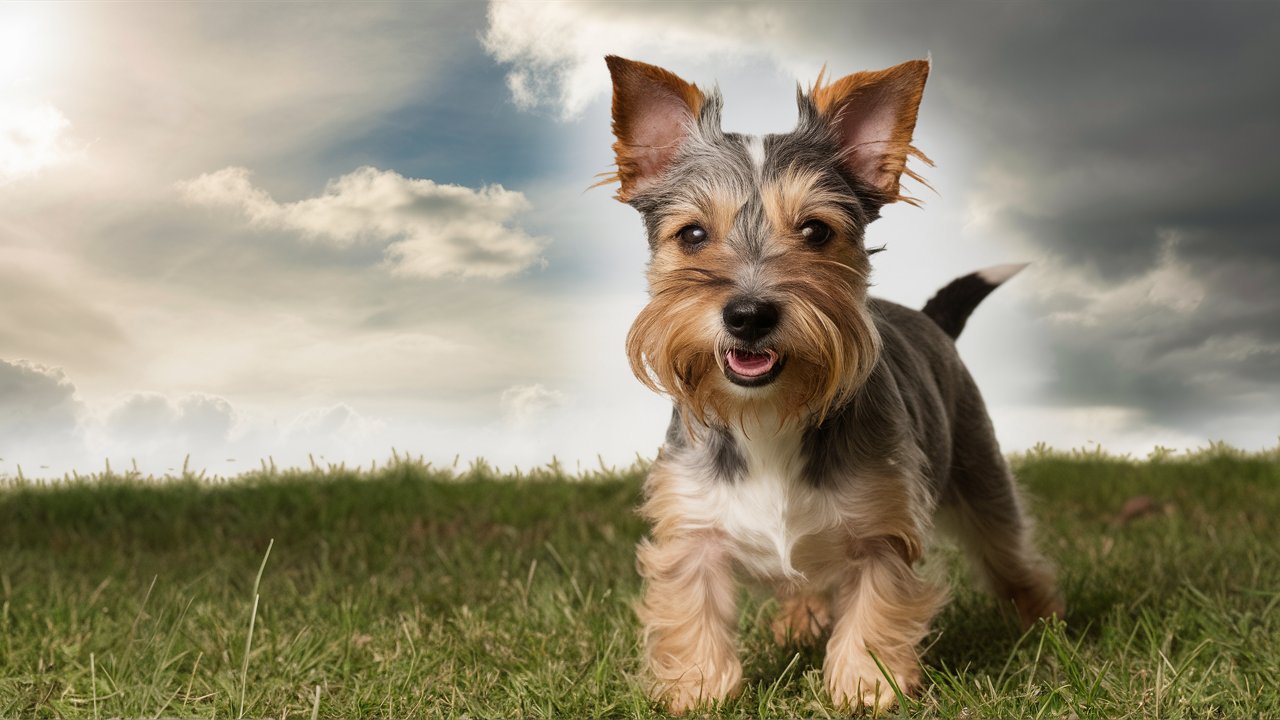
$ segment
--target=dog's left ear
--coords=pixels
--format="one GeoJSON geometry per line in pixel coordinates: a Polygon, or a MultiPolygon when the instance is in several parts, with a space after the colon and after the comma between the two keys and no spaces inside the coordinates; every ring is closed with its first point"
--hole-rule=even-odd
{"type": "Polygon", "coordinates": [[[617,140],[614,144],[617,168],[616,178],[621,184],[616,196],[622,202],[628,202],[633,195],[661,176],[698,116],[705,98],[697,87],[660,67],[611,55],[606,58],[613,82],[612,127],[617,140]]]}
{"type": "Polygon", "coordinates": [[[878,206],[905,199],[900,193],[900,177],[904,172],[914,179],[920,180],[906,165],[907,157],[913,155],[929,162],[911,143],[919,106],[930,68],[928,60],[914,60],[882,70],[856,73],[824,85],[821,76],[811,94],[815,106],[828,122],[834,125],[842,148],[844,162],[848,171],[871,188],[878,206]]]}

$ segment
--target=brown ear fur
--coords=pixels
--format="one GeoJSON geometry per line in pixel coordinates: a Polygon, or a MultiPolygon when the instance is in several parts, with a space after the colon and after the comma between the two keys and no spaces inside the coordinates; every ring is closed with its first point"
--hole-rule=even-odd
{"type": "Polygon", "coordinates": [[[610,55],[605,58],[611,74],[613,86],[612,123],[617,170],[615,174],[605,176],[599,185],[617,180],[620,184],[616,198],[625,203],[648,182],[661,175],[687,133],[687,126],[697,118],[705,98],[696,86],[659,67],[610,55]]]}
{"type": "Polygon", "coordinates": [[[920,176],[906,166],[907,158],[912,155],[931,165],[931,161],[911,144],[919,107],[930,68],[928,60],[913,60],[883,70],[858,72],[824,85],[821,74],[810,94],[818,110],[836,126],[843,147],[845,163],[852,173],[876,190],[885,204],[901,200],[916,205],[915,199],[900,194],[900,176],[905,173],[910,178],[927,185],[920,176]]]}

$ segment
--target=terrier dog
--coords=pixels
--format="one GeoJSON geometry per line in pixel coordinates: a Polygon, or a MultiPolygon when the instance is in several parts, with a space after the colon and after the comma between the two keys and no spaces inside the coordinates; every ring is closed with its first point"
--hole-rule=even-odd
{"type": "Polygon", "coordinates": [[[743,673],[735,642],[739,576],[775,589],[781,604],[772,629],[778,642],[813,642],[827,633],[824,680],[834,704],[887,708],[895,701],[891,683],[909,693],[920,685],[918,646],[946,595],[916,570],[937,516],[949,522],[994,594],[1010,603],[1025,624],[1063,612],[1052,570],[1033,546],[1031,528],[980,396],[952,343],[977,303],[1021,266],[1001,266],[967,276],[942,289],[920,312],[867,296],[870,263],[863,232],[887,202],[914,201],[899,192],[909,155],[928,162],[911,141],[930,63],[918,60],[797,90],[799,121],[793,132],[759,137],[722,132],[719,90],[706,92],[659,67],[610,55],[616,163],[617,198],[641,212],[651,252],[648,276],[651,300],[635,320],[626,342],[632,369],[643,383],[675,400],[664,446],[647,479],[642,514],[651,522],[651,536],[638,546],[638,569],[647,585],[639,609],[654,697],[675,713],[733,696],[743,673]]]}

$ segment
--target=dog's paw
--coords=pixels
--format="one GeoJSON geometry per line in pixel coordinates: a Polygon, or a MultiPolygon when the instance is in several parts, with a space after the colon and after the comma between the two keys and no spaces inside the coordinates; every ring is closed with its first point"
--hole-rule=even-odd
{"type": "Polygon", "coordinates": [[[1061,595],[1050,582],[1037,585],[1016,589],[1010,593],[1022,627],[1026,629],[1035,625],[1041,620],[1065,620],[1065,605],[1061,595]]]}
{"type": "Polygon", "coordinates": [[[784,600],[771,625],[774,639],[776,644],[784,647],[789,645],[808,646],[815,644],[831,623],[828,602],[821,597],[807,595],[790,597],[784,600]]]}
{"type": "MultiPolygon", "coordinates": [[[[886,711],[895,705],[897,697],[893,687],[872,657],[864,651],[828,655],[824,671],[826,684],[833,706],[852,709],[861,706],[876,712],[886,711]]],[[[901,667],[886,666],[898,687],[904,694],[912,693],[919,687],[921,674],[918,664],[914,661],[907,663],[898,663],[901,667]]]]}
{"type": "Polygon", "coordinates": [[[712,669],[705,673],[697,668],[692,668],[673,679],[658,681],[654,687],[654,697],[671,715],[683,715],[696,708],[706,706],[735,696],[740,689],[742,673],[741,664],[735,662],[722,669],[712,669]]]}

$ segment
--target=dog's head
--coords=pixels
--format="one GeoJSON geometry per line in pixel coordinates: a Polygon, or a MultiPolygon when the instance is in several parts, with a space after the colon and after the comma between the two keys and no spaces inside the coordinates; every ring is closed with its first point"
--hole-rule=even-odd
{"type": "Polygon", "coordinates": [[[643,215],[652,255],[648,273],[651,299],[633,325],[626,342],[633,370],[650,388],[667,393],[701,420],[710,413],[725,421],[769,406],[783,416],[821,417],[848,398],[866,379],[877,360],[880,339],[866,309],[869,263],[863,230],[885,204],[904,199],[898,185],[909,155],[925,158],[910,144],[929,63],[915,60],[882,71],[857,73],[798,94],[799,123],[791,133],[758,137],[723,132],[720,123],[721,99],[717,90],[707,94],[662,68],[612,56],[606,59],[613,78],[613,121],[619,198],[643,215]]]}

